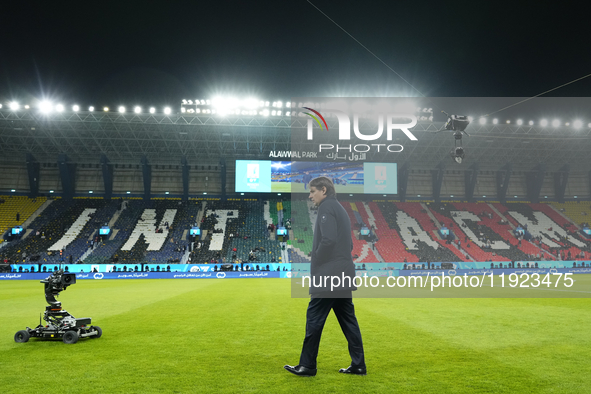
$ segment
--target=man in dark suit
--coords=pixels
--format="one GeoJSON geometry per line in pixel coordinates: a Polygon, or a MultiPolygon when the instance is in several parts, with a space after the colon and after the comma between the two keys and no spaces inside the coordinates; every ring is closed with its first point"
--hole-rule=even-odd
{"type": "Polygon", "coordinates": [[[307,311],[306,332],[299,364],[295,366],[285,365],[285,369],[298,376],[316,376],[316,362],[321,335],[328,314],[333,310],[348,342],[348,348],[352,361],[350,367],[338,370],[342,373],[361,375],[367,375],[362,340],[352,301],[352,291],[357,290],[354,284],[355,268],[351,255],[353,245],[351,235],[351,224],[347,213],[337,200],[333,182],[327,177],[317,177],[310,182],[310,198],[318,207],[318,211],[314,234],[313,249],[311,254],[310,283],[310,292],[311,298],[307,311]],[[339,283],[322,281],[327,277],[340,277],[339,283]]]}

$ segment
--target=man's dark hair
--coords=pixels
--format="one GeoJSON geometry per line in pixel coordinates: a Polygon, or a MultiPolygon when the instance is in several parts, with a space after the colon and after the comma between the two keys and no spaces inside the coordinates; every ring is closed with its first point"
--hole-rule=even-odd
{"type": "Polygon", "coordinates": [[[310,187],[314,187],[319,190],[320,190],[324,187],[326,187],[326,196],[331,196],[336,195],[336,193],[334,185],[331,179],[330,179],[326,177],[318,177],[313,179],[309,182],[310,187]]]}

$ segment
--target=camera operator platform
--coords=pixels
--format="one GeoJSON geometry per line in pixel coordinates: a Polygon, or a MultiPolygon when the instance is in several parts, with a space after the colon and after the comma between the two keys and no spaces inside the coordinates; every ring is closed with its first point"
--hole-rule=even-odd
{"type": "Polygon", "coordinates": [[[78,339],[86,337],[95,338],[101,337],[102,331],[100,327],[91,325],[91,318],[76,318],[61,307],[61,302],[57,301],[56,297],[69,286],[76,283],[76,276],[72,273],[65,273],[60,269],[45,279],[39,282],[44,283],[46,300],[49,305],[46,308],[42,319],[48,324],[44,326],[40,323],[36,328],[32,329],[28,327],[24,330],[17,331],[14,338],[16,342],[27,342],[30,337],[34,337],[46,339],[62,339],[64,343],[69,344],[77,343],[78,339]]]}

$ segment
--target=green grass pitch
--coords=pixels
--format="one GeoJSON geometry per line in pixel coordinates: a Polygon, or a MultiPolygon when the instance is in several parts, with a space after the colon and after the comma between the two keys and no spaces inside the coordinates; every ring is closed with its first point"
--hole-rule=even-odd
{"type": "Polygon", "coordinates": [[[75,345],[32,339],[27,343],[15,343],[13,337],[17,330],[36,326],[45,304],[42,285],[37,281],[4,281],[0,283],[0,300],[3,304],[0,331],[0,385],[3,393],[267,393],[548,393],[591,393],[591,366],[590,355],[591,299],[358,299],[354,301],[364,341],[368,376],[348,376],[337,373],[338,369],[350,365],[346,342],[333,314],[329,316],[320,347],[317,377],[299,378],[282,369],[284,364],[297,364],[304,334],[307,300],[290,298],[290,281],[283,279],[210,279],[204,280],[82,280],[61,293],[62,306],[76,317],[90,316],[103,330],[103,338],[82,339],[75,345]]]}

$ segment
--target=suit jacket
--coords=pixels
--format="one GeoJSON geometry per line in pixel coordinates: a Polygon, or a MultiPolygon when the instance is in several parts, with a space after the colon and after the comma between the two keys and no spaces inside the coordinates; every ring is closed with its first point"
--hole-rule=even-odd
{"type": "Polygon", "coordinates": [[[355,268],[351,254],[353,245],[350,220],[348,214],[338,201],[335,196],[328,196],[319,204],[314,233],[313,248],[311,256],[311,281],[310,294],[331,291],[331,282],[325,283],[324,276],[338,276],[341,280],[340,286],[335,286],[333,290],[345,291],[350,290],[357,290],[352,281],[355,275],[355,268]],[[350,281],[342,280],[343,275],[350,278],[350,281]],[[313,284],[320,284],[322,278],[323,286],[316,286],[313,284]]]}

